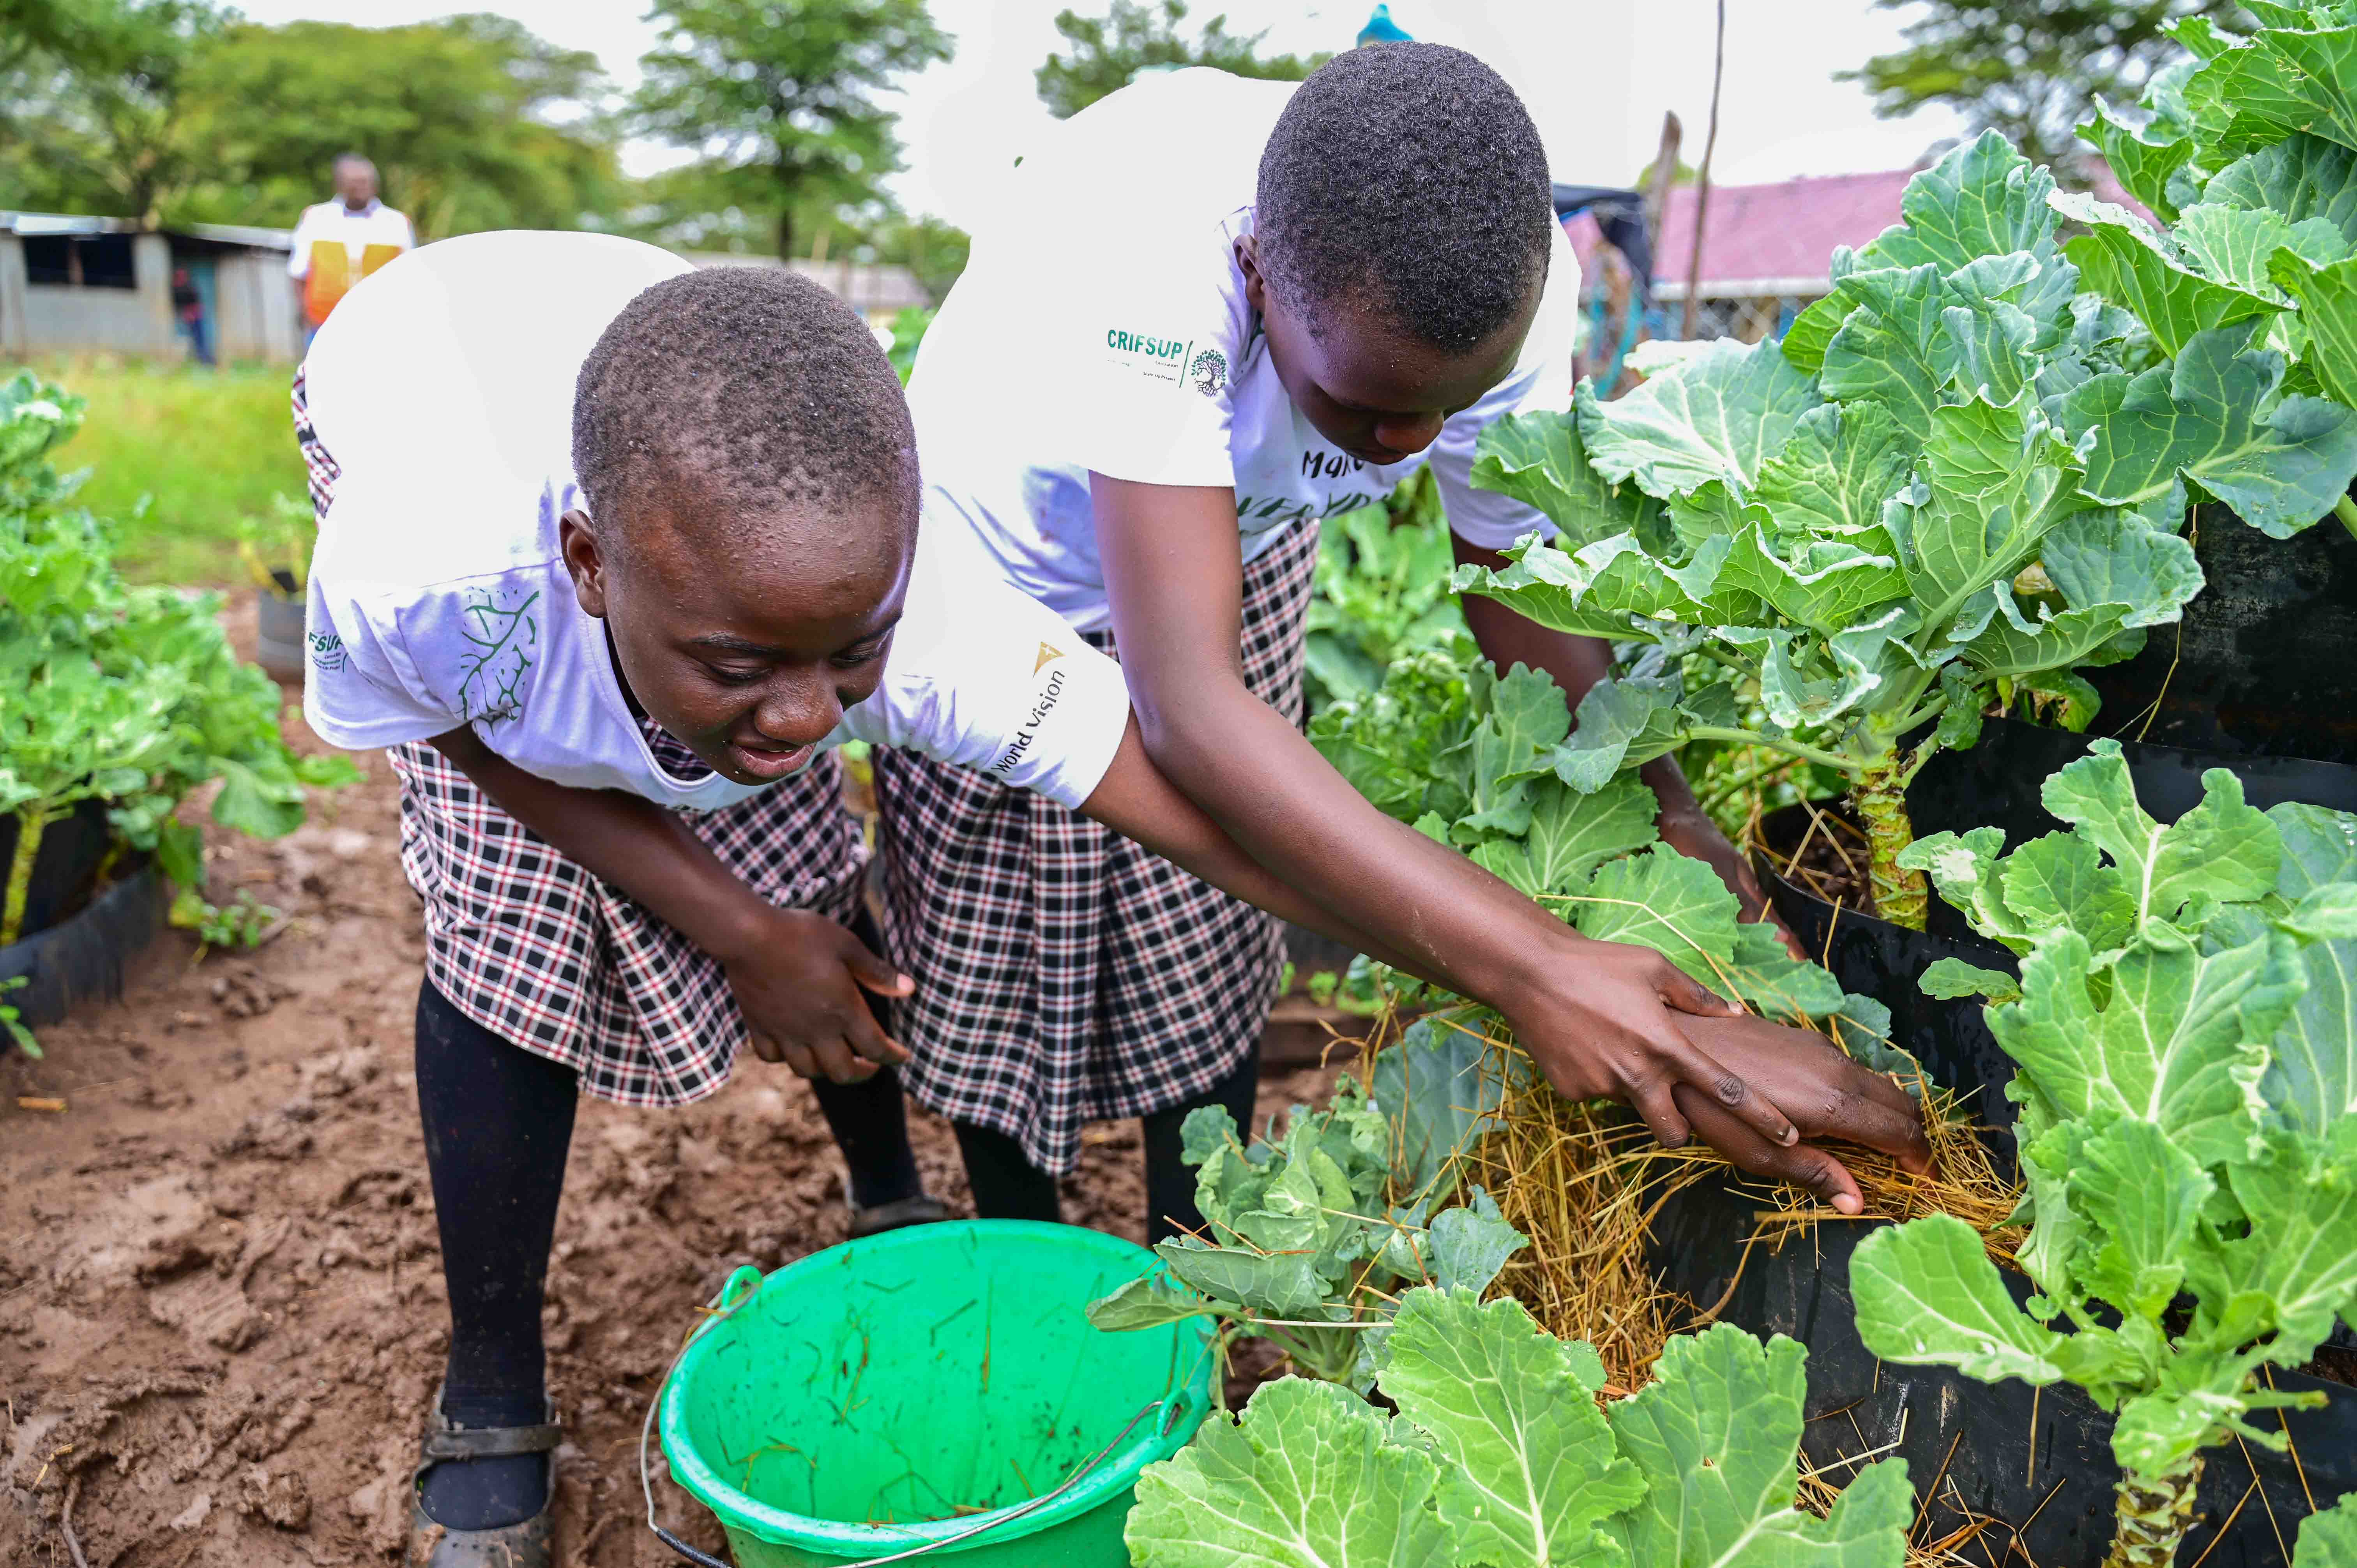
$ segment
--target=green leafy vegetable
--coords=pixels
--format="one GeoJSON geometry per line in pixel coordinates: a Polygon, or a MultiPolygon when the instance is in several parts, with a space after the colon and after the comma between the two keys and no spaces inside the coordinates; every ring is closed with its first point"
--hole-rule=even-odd
{"type": "Polygon", "coordinates": [[[1494,1200],[1477,1186],[1451,1205],[1474,1142],[1503,1101],[1504,1079],[1480,1038],[1426,1020],[1377,1057],[1372,1099],[1355,1079],[1346,1079],[1326,1110],[1294,1107],[1282,1140],[1244,1144],[1224,1110],[1204,1107],[1190,1113],[1182,1130],[1182,1157],[1199,1168],[1197,1198],[1208,1232],[1161,1242],[1156,1249],[1169,1277],[1135,1281],[1090,1307],[1091,1321],[1107,1329],[1136,1329],[1194,1315],[1224,1318],[1235,1336],[1262,1336],[1282,1346],[1303,1369],[1322,1379],[1365,1383],[1369,1336],[1389,1320],[1401,1288],[1427,1282],[1479,1294],[1527,1240],[1503,1220],[1494,1200]]]}
{"type": "MultiPolygon", "coordinates": [[[[1832,261],[1833,293],[1803,314],[1783,344],[1724,341],[1665,360],[1638,390],[1609,403],[1583,385],[1571,415],[1523,416],[1495,429],[1477,478],[1542,507],[1565,531],[1557,543],[1523,540],[1504,569],[1460,568],[1456,582],[1562,631],[1659,645],[1659,664],[1591,691],[1556,776],[1578,789],[1601,792],[1624,770],[1695,740],[1766,748],[1835,771],[1867,830],[1876,913],[1920,929],[1925,886],[1898,857],[1910,840],[1904,784],[1938,746],[1970,745],[1984,708],[2024,692],[2056,694],[2078,724],[2092,716],[2093,691],[2073,671],[2133,655],[2149,628],[2172,622],[2202,583],[2189,543],[2175,534],[2193,484],[2233,501],[2260,525],[2285,531],[2314,521],[2357,474],[2357,414],[2286,386],[2282,355],[2250,347],[2251,332],[2290,296],[2260,274],[2256,220],[2213,213],[2181,242],[2121,212],[2083,209],[1992,133],[1953,151],[1909,184],[1900,225],[1832,261]],[[2147,323],[2084,286],[2096,272],[2148,310],[2147,323]],[[2235,288],[2194,271],[2182,251],[2248,281],[2235,288]],[[1668,529],[1648,527],[1630,491],[1666,509],[1668,529]],[[2065,247],[2057,239],[2066,211],[2095,226],[2065,247]],[[2172,289],[2192,301],[2164,314],[2150,303],[2172,289]],[[1905,750],[1901,738],[1936,720],[1930,739],[1905,750]],[[2153,367],[2154,343],[2182,357],[2153,367]]],[[[2281,231],[2302,255],[2337,254],[2343,242],[2315,214],[2281,231]]],[[[1519,815],[1480,822],[1520,837],[1519,815]]]]}
{"type": "Polygon", "coordinates": [[[1382,502],[1324,520],[1307,623],[1306,660],[1308,711],[1314,716],[1339,700],[1361,698],[1377,688],[1394,660],[1428,649],[1447,651],[1462,663],[1471,651],[1471,638],[1447,582],[1453,568],[1453,550],[1432,479],[1420,474],[1382,502]]]}
{"type": "MultiPolygon", "coordinates": [[[[1888,1013],[1867,997],[1846,995],[1826,971],[1791,957],[1768,927],[1741,922],[1739,904],[1711,868],[1658,843],[1656,799],[1627,764],[1659,754],[1655,719],[1677,702],[1675,682],[1641,675],[1598,684],[1581,704],[1577,727],[1550,676],[1518,666],[1501,679],[1487,665],[1445,672],[1430,655],[1395,662],[1382,687],[1361,702],[1340,703],[1310,726],[1313,742],[1350,778],[1378,783],[1369,798],[1400,820],[1416,822],[1592,938],[1639,943],[1663,953],[1700,982],[1781,1021],[1824,1028],[1862,1058],[1888,1030],[1888,1013]],[[1606,769],[1595,760],[1608,751],[1619,759],[1606,769]]],[[[1913,1070],[1898,1058],[1873,1066],[1913,1070]]]]}
{"type": "Polygon", "coordinates": [[[73,485],[59,478],[45,455],[79,425],[82,405],[25,372],[0,388],[0,682],[12,696],[0,709],[0,810],[16,814],[19,831],[0,909],[0,946],[16,940],[43,830],[81,800],[105,800],[113,832],[133,849],[153,853],[177,881],[194,886],[202,870],[193,831],[173,821],[174,808],[200,783],[221,780],[211,815],[223,825],[261,836],[280,836],[302,822],[306,787],[350,781],[359,775],[343,758],[296,758],[278,733],[279,689],[259,671],[237,662],[217,621],[218,600],[123,585],[113,565],[109,534],[87,511],[69,506],[73,485]]]}
{"type": "Polygon", "coordinates": [[[1900,1568],[1913,1506],[1903,1461],[1888,1460],[1863,1469],[1823,1520],[1796,1509],[1805,1351],[1780,1336],[1766,1345],[1725,1324],[1667,1344],[1652,1385],[1598,1411],[1604,1372],[1590,1347],[1549,1338],[1518,1303],[1423,1287],[1408,1292],[1378,1359],[1380,1387],[1401,1412],[1391,1421],[1340,1388],[1292,1379],[1264,1385],[1234,1424],[1214,1419],[1187,1449],[1143,1472],[1125,1537],[1138,1568],[1526,1568],[1582,1564],[1596,1568],[1900,1568]]]}
{"type": "MultiPolygon", "coordinates": [[[[2070,827],[2007,853],[1997,829],[1928,837],[1907,852],[1982,933],[2024,955],[2018,990],[1978,972],[1926,974],[1934,993],[1989,993],[1989,1028],[2019,1069],[2007,1092],[2018,1103],[2029,1237],[2018,1254],[2040,1294],[2018,1307],[1974,1230],[1950,1217],[1917,1220],[1867,1238],[1852,1263],[1861,1338],[1880,1357],[1953,1365],[1978,1378],[2076,1382],[2116,1415],[2112,1449],[2124,1471],[2113,1563],[2166,1564],[2185,1528],[2206,1448],[2234,1439],[2281,1448],[2285,1435],[2252,1414],[2303,1401],[2262,1382],[2261,1369],[2306,1363],[2339,1316],[2357,1312],[2357,816],[2295,804],[2257,811],[2227,770],[2206,773],[2202,803],[2166,826],[2142,810],[2117,742],[2101,741],[2044,784],[2045,806],[2070,827]]],[[[2339,1541],[2337,1520],[2319,1526],[2319,1552],[2339,1541]]]]}
{"type": "MultiPolygon", "coordinates": [[[[2342,5],[2255,5],[2256,31],[2235,37],[2202,16],[2174,25],[2193,58],[2153,74],[2137,111],[2101,104],[2080,132],[2102,150],[2134,195],[2177,227],[2163,234],[2125,210],[2080,197],[2055,197],[2057,206],[2089,230],[2068,248],[2087,285],[2134,313],[2169,353],[2186,356],[2199,338],[2218,333],[2228,346],[2209,353],[2212,367],[2248,346],[2265,357],[2268,404],[2279,381],[2290,387],[2279,405],[2225,417],[2196,413],[2180,432],[2192,445],[2239,447],[2248,456],[2212,459],[2222,470],[2258,467],[2257,496],[2209,486],[2248,521],[2278,538],[2309,526],[2329,509],[2357,531],[2339,450],[2348,442],[2357,394],[2357,28],[2342,5]],[[2276,470],[2302,465],[2288,451],[2315,451],[2318,469],[2287,484],[2276,470]]],[[[2149,415],[2167,407],[2147,388],[2138,411],[2149,415]]],[[[2189,388],[2179,406],[2198,408],[2202,392],[2189,388]]]]}

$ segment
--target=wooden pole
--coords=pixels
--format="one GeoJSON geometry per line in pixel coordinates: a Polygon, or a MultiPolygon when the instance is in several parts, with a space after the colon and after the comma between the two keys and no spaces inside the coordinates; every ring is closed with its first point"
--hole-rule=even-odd
{"type": "Polygon", "coordinates": [[[1723,82],[1726,28],[1726,0],[1717,1],[1713,87],[1704,155],[1697,172],[1697,189],[1694,230],[1681,333],[1682,339],[1691,339],[1695,333],[1707,205],[1710,189],[1710,171],[1718,127],[1721,90],[1723,82]]]}
{"type": "Polygon", "coordinates": [[[1658,257],[1668,196],[1674,183],[1682,140],[1682,124],[1674,112],[1665,112],[1656,156],[1647,177],[1644,199],[1644,218],[1651,252],[1658,257]]]}

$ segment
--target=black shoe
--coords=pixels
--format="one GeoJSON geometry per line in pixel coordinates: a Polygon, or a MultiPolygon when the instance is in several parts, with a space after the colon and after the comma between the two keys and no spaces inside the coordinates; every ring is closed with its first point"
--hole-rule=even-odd
{"type": "Polygon", "coordinates": [[[936,1198],[922,1194],[870,1208],[851,1207],[849,1237],[856,1240],[909,1227],[942,1221],[949,1218],[946,1207],[936,1198]]]}
{"type": "Polygon", "coordinates": [[[438,1390],[413,1483],[413,1514],[405,1560],[406,1568],[554,1568],[552,1512],[555,1476],[551,1463],[547,1489],[537,1512],[526,1520],[493,1529],[457,1530],[434,1521],[424,1509],[423,1492],[426,1475],[440,1464],[553,1452],[564,1438],[551,1401],[543,1424],[519,1427],[464,1427],[451,1422],[443,1412],[443,1391],[438,1390]]]}

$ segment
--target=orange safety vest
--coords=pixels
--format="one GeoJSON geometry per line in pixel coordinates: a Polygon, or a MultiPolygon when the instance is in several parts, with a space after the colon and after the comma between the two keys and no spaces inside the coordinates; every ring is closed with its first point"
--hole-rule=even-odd
{"type": "MultiPolygon", "coordinates": [[[[309,269],[305,281],[304,301],[307,319],[314,328],[324,323],[334,307],[358,280],[351,276],[348,249],[340,241],[322,239],[312,242],[309,269]]],[[[359,274],[363,279],[403,252],[400,246],[372,242],[364,248],[359,274]]]]}

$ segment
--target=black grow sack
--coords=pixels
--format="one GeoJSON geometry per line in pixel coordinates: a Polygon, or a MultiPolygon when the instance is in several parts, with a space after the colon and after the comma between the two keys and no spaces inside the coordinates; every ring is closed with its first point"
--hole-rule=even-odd
{"type": "MultiPolygon", "coordinates": [[[[1764,1240],[1743,1253],[1769,1197],[1729,1179],[1704,1179],[1676,1194],[1653,1220],[1651,1257],[1665,1286],[1705,1306],[1726,1298],[1719,1317],[1758,1334],[1783,1333],[1809,1348],[1805,1457],[1820,1469],[1867,1455],[1905,1456],[1930,1540],[1945,1535],[1975,1515],[1994,1518],[2018,1534],[2028,1559],[2044,1568],[2090,1568],[2103,1560],[2113,1533],[2118,1468],[2108,1447],[2113,1418],[2068,1384],[2036,1390],[2016,1380],[1986,1384],[1948,1369],[1881,1362],[1858,1340],[1848,1276],[1852,1253],[1879,1221],[1824,1220],[1771,1250],[1764,1240]]],[[[2255,1412],[2252,1424],[2268,1430],[2282,1417],[2298,1457],[2235,1443],[2208,1451],[2197,1504],[2201,1517],[2186,1539],[2178,1562],[2212,1568],[2282,1568],[2311,1496],[2324,1508],[2357,1486],[2357,1390],[2291,1372],[2272,1373],[2277,1390],[2325,1391],[2330,1401],[2321,1410],[2255,1412]]],[[[2007,1561],[2007,1529],[1982,1537],[1989,1561],[2007,1561]]],[[[2032,1293],[2027,1277],[2005,1273],[2018,1301],[2032,1293]]],[[[1856,1470],[1843,1467],[1832,1478],[1845,1483],[1856,1470]]]]}
{"type": "MultiPolygon", "coordinates": [[[[1848,1277],[1856,1246],[1882,1221],[1826,1219],[1778,1243],[1748,1244],[1773,1199],[1729,1172],[1684,1187],[1660,1205],[1650,1233],[1649,1258],[1663,1287],[1756,1334],[1784,1333],[1810,1348],[1806,1457],[1818,1467],[1892,1453],[1905,1457],[1924,1513],[1924,1537],[1936,1540],[1978,1515],[2005,1526],[1985,1539],[1992,1560],[2006,1559],[2008,1532],[2018,1532],[2029,1560],[2048,1568],[2100,1563],[2113,1537],[2117,1467],[2108,1448],[2113,1419],[2074,1387],[1982,1382],[1948,1369],[1881,1362],[1858,1339],[1848,1277]]],[[[1975,935],[1934,893],[1926,933],[1832,906],[1783,877],[1764,855],[1754,862],[1778,913],[1849,991],[1875,996],[1892,1010],[1892,1039],[1917,1058],[1935,1083],[1958,1090],[2008,1175],[2016,1107],[2003,1094],[2014,1067],[1988,1030],[1979,998],[1945,1001],[1922,995],[1915,979],[1941,956],[2018,975],[2019,962],[2007,949],[1975,935]]],[[[2281,1567],[2295,1533],[2311,1494],[2326,1507],[2357,1484],[2357,1390],[2277,1371],[2277,1388],[2322,1390],[2333,1397],[2322,1411],[2284,1412],[2300,1459],[2233,1444],[2210,1452],[2198,1500],[2202,1516],[2179,1557],[2187,1564],[2209,1552],[2204,1568],[2281,1567]]],[[[1797,842],[1799,822],[1770,819],[1765,842],[1797,842]]],[[[2061,824],[2003,823],[2014,843],[2061,824]]],[[[2016,725],[2028,736],[2084,747],[2082,737],[2016,725]]],[[[1964,826],[1992,820],[1988,795],[1972,802],[1964,826]]],[[[2006,1273],[2018,1301],[2032,1294],[2029,1279],[2006,1273]]],[[[2254,1424],[2272,1424],[2278,1412],[2261,1412],[2254,1424]]]]}
{"type": "MultiPolygon", "coordinates": [[[[35,855],[19,939],[27,939],[58,923],[77,909],[86,897],[113,841],[105,800],[84,799],[45,825],[35,855]]],[[[13,813],[0,813],[0,885],[12,865],[21,830],[21,820],[13,813]]]]}
{"type": "Polygon", "coordinates": [[[0,984],[21,975],[27,983],[0,991],[0,999],[20,1011],[22,1023],[36,1027],[61,1021],[74,1005],[92,1001],[111,1001],[121,996],[126,964],[150,943],[162,928],[166,903],[166,883],[152,865],[142,865],[99,893],[79,912],[37,934],[0,949],[0,984]]]}
{"type": "Polygon", "coordinates": [[[2179,624],[2151,628],[2143,651],[2122,664],[2082,671],[2103,699],[2094,731],[2208,752],[2357,764],[2357,539],[2332,515],[2288,540],[2276,540],[2244,523],[2224,506],[2207,502],[2194,509],[2192,539],[2207,585],[2185,608],[2179,624]]]}
{"type": "MultiPolygon", "coordinates": [[[[2004,829],[2008,848],[2066,827],[2044,810],[2040,792],[2048,777],[2087,754],[2090,736],[2007,719],[1986,720],[1978,745],[1964,751],[1943,750],[1925,765],[1907,791],[1909,810],[1918,839],[1944,830],[1961,834],[1979,825],[2004,829]]],[[[2229,753],[2123,739],[2122,750],[2142,809],[2159,822],[2171,823],[2202,800],[2204,772],[2222,767],[2242,780],[2245,801],[2263,810],[2285,802],[2300,802],[2357,813],[2357,766],[2306,758],[2229,753]]],[[[1935,924],[1943,907],[1935,903],[1935,924]]]]}

